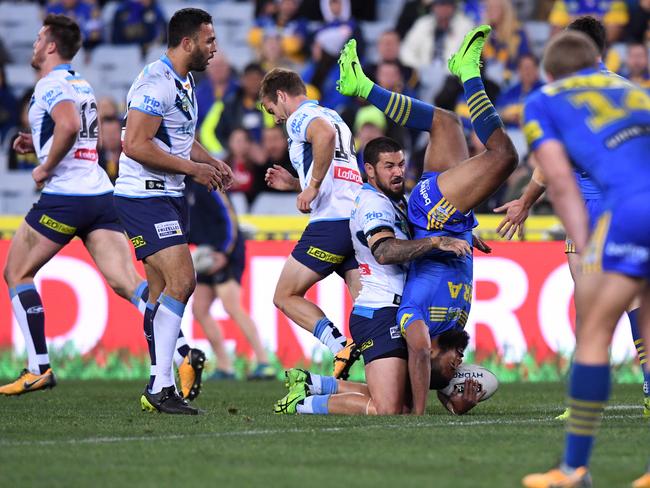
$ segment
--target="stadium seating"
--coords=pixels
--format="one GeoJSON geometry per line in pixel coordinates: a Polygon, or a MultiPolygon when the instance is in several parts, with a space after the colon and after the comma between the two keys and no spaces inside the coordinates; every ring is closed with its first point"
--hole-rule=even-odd
{"type": "Polygon", "coordinates": [[[15,64],[29,64],[32,54],[34,41],[39,30],[42,25],[42,20],[40,8],[37,3],[24,3],[0,2],[0,37],[3,41],[7,50],[15,64]]]}
{"type": "Polygon", "coordinates": [[[142,68],[142,61],[140,47],[136,45],[123,46],[101,45],[93,50],[91,62],[79,69],[93,86],[97,97],[110,96],[117,100],[124,99],[132,83],[142,68]]]}
{"type": "Polygon", "coordinates": [[[296,207],[296,193],[283,194],[264,192],[258,195],[252,204],[249,212],[254,215],[300,215],[300,214],[296,207]]]}

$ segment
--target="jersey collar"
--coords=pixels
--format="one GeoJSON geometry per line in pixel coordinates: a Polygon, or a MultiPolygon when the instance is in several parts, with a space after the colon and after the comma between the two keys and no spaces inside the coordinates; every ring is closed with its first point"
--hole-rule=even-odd
{"type": "Polygon", "coordinates": [[[362,184],[362,189],[372,190],[373,191],[377,192],[377,189],[373,186],[367,182],[362,184]]]}
{"type": "Polygon", "coordinates": [[[72,69],[71,64],[69,63],[65,63],[58,65],[53,68],[53,71],[58,70],[64,70],[68,71],[72,69]]]}
{"type": "Polygon", "coordinates": [[[183,83],[187,83],[187,78],[182,78],[174,69],[173,65],[170,60],[166,54],[163,54],[160,59],[161,61],[169,67],[176,78],[183,83]]]}
{"type": "Polygon", "coordinates": [[[298,108],[299,108],[306,104],[312,104],[319,105],[319,103],[317,100],[307,99],[309,100],[305,100],[299,104],[298,108]]]}

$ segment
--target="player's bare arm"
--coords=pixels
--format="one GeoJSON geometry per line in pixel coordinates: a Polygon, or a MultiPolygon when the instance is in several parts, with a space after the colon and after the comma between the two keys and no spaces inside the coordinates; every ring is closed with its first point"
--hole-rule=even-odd
{"type": "Polygon", "coordinates": [[[312,145],[313,155],[313,160],[312,175],[306,187],[297,197],[297,204],[298,210],[304,213],[310,213],[310,203],[316,198],[321,184],[326,175],[334,156],[336,144],[336,133],[334,128],[322,118],[316,118],[310,124],[306,133],[306,139],[312,145]]]}
{"type": "Polygon", "coordinates": [[[565,227],[567,233],[575,243],[577,252],[581,252],[585,248],[588,238],[588,219],[583,200],[575,180],[569,159],[563,146],[559,141],[549,140],[544,142],[535,150],[534,154],[547,181],[549,196],[557,213],[565,227]]]}
{"type": "Polygon", "coordinates": [[[218,171],[214,166],[177,157],[164,151],[155,144],[153,139],[162,121],[160,117],[153,116],[137,110],[129,110],[126,127],[123,148],[126,155],[144,165],[159,171],[188,175],[200,184],[206,186],[210,191],[219,188],[222,182],[218,171]]]}
{"type": "Polygon", "coordinates": [[[274,164],[272,168],[268,168],[265,175],[265,183],[271,188],[280,191],[291,191],[300,192],[301,190],[299,179],[293,176],[282,166],[274,164]]]}
{"type": "Polygon", "coordinates": [[[368,239],[368,244],[375,258],[380,265],[406,263],[421,256],[434,249],[453,252],[458,256],[463,256],[472,252],[468,243],[463,240],[445,236],[437,237],[432,237],[414,240],[409,240],[397,239],[393,233],[387,230],[379,232],[368,239]]]}
{"type": "Polygon", "coordinates": [[[63,101],[56,104],[51,111],[51,116],[54,122],[53,141],[46,161],[41,165],[35,168],[32,173],[33,178],[37,185],[43,185],[50,176],[53,170],[72,148],[77,138],[80,128],[80,118],[73,101],[63,101]]]}
{"type": "Polygon", "coordinates": [[[494,209],[496,213],[505,211],[506,215],[496,228],[497,233],[503,238],[510,240],[516,233],[521,241],[524,237],[524,223],[528,216],[530,209],[544,193],[545,189],[544,177],[540,168],[536,167],[533,173],[530,181],[521,197],[494,209]]]}
{"type": "Polygon", "coordinates": [[[221,188],[225,190],[229,189],[233,181],[233,172],[229,165],[223,161],[215,158],[206,150],[200,142],[195,139],[192,146],[190,154],[190,159],[193,161],[210,165],[216,168],[221,180],[221,188]]]}

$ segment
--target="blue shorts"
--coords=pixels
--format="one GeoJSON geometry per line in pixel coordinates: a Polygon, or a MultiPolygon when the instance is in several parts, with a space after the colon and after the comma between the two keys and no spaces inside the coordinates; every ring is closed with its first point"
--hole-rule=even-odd
{"type": "Polygon", "coordinates": [[[332,221],[321,221],[309,223],[305,229],[300,239],[291,253],[292,257],[310,269],[323,276],[328,276],[334,271],[342,277],[349,270],[358,268],[352,241],[348,219],[332,221]]]}
{"type": "Polygon", "coordinates": [[[413,262],[409,271],[397,317],[402,335],[414,320],[422,320],[428,326],[431,337],[435,337],[452,328],[464,328],[471,308],[473,272],[473,260],[471,255],[463,257],[454,257],[431,259],[420,259],[413,262]]]}
{"type": "Polygon", "coordinates": [[[67,244],[73,237],[78,236],[83,239],[92,231],[98,229],[106,229],[123,232],[123,228],[120,223],[113,204],[113,193],[109,192],[101,195],[79,196],[56,195],[43,193],[27,214],[25,220],[32,228],[49,239],[61,245],[67,244]]]}
{"type": "Polygon", "coordinates": [[[126,232],[134,247],[137,260],[143,260],[147,257],[163,249],[181,244],[187,244],[187,237],[189,226],[189,213],[185,197],[165,197],[131,198],[119,196],[115,196],[114,201],[118,216],[126,232]]]}
{"type": "Polygon", "coordinates": [[[236,244],[225,266],[213,274],[205,274],[197,273],[197,283],[200,283],[214,286],[222,284],[232,279],[236,280],[240,285],[245,267],[245,239],[238,237],[236,244]]]}
{"type": "MultiPolygon", "coordinates": [[[[589,224],[589,228],[592,232],[600,216],[603,212],[603,200],[599,198],[596,199],[589,199],[585,200],[585,206],[588,214],[589,224]]],[[[571,239],[567,237],[565,241],[565,253],[576,253],[575,245],[571,239]]]]}
{"type": "Polygon", "coordinates": [[[376,309],[365,307],[355,306],[350,315],[349,326],[352,338],[359,347],[366,365],[376,359],[394,357],[407,359],[407,348],[406,343],[399,330],[396,320],[397,307],[387,307],[376,309]]]}
{"type": "Polygon", "coordinates": [[[584,274],[604,271],[620,273],[627,276],[650,280],[650,212],[650,193],[630,194],[616,205],[603,212],[592,233],[582,261],[584,274]]]}

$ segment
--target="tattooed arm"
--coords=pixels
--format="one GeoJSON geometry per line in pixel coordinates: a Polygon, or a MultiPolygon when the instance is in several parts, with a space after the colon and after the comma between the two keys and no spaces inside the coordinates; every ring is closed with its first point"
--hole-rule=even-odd
{"type": "Polygon", "coordinates": [[[398,264],[405,263],[422,256],[433,249],[453,252],[458,256],[463,256],[471,252],[471,248],[467,242],[463,240],[446,236],[431,237],[414,240],[409,240],[397,239],[392,231],[385,230],[372,235],[367,241],[373,255],[379,264],[383,265],[388,264],[398,264]]]}

